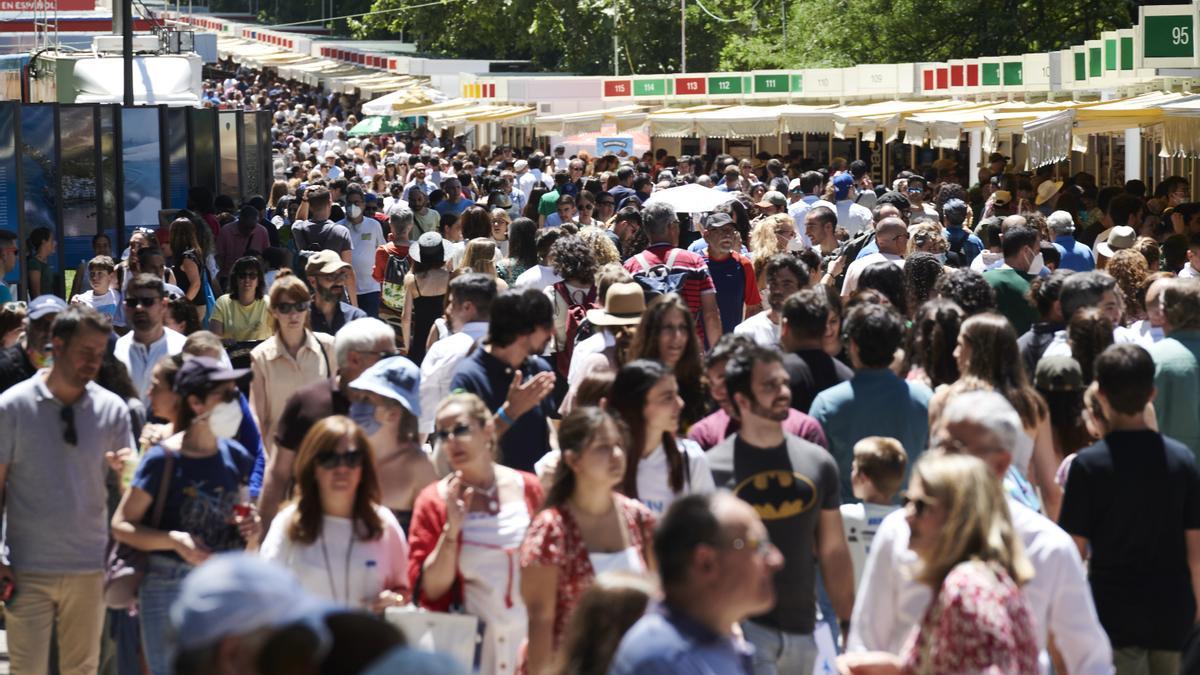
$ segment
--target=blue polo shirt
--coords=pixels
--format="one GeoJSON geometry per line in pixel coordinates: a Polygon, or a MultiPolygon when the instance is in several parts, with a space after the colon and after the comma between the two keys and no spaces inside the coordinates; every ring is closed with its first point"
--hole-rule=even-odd
{"type": "Polygon", "coordinates": [[[715,633],[709,628],[664,603],[641,618],[632,626],[621,641],[607,675],[752,675],[752,648],[748,645],[738,646],[729,638],[715,633]]]}
{"type": "Polygon", "coordinates": [[[958,249],[962,255],[962,262],[964,266],[969,266],[976,256],[980,254],[984,248],[982,241],[974,234],[962,227],[944,227],[943,233],[952,249],[958,249]]]}
{"type": "Polygon", "coordinates": [[[1052,243],[1058,249],[1061,257],[1059,268],[1082,272],[1092,271],[1096,268],[1094,255],[1090,247],[1079,242],[1071,234],[1057,236],[1052,243]]]}
{"type": "MultiPolygon", "coordinates": [[[[534,408],[520,417],[500,439],[499,463],[512,468],[533,473],[534,463],[550,450],[547,420],[555,413],[554,396],[547,396],[534,408]]],[[[495,357],[481,346],[459,362],[451,379],[450,391],[471,393],[480,397],[491,411],[495,411],[505,403],[515,372],[509,364],[495,357]]],[[[539,373],[552,371],[549,365],[542,357],[533,356],[526,359],[520,370],[525,382],[539,373]]]]}

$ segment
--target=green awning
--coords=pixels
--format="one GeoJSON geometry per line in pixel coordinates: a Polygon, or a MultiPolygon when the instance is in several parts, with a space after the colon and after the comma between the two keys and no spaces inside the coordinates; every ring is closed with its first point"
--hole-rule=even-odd
{"type": "Polygon", "coordinates": [[[355,125],[347,134],[353,137],[387,134],[396,132],[411,131],[413,127],[402,119],[381,115],[367,117],[355,125]]]}

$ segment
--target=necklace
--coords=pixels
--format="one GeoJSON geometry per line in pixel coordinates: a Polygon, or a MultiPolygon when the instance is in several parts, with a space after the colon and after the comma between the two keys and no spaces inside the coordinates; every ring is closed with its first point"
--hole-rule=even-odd
{"type": "MultiPolygon", "coordinates": [[[[354,543],[353,521],[352,519],[350,535],[345,557],[344,570],[344,582],[343,586],[345,593],[345,598],[343,604],[348,607],[350,605],[349,601],[350,591],[349,585],[350,567],[351,556],[354,543]]],[[[327,578],[330,587],[331,595],[336,603],[338,597],[325,540],[325,534],[323,527],[320,539],[327,578]]]]}
{"type": "Polygon", "coordinates": [[[500,506],[498,496],[498,479],[494,478],[490,487],[484,488],[463,481],[464,485],[473,489],[486,500],[487,513],[490,515],[498,515],[500,506]]]}

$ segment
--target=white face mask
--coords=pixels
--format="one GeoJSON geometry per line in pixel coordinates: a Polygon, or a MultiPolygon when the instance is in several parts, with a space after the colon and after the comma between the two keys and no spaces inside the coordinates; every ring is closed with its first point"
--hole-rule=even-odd
{"type": "Polygon", "coordinates": [[[793,238],[788,241],[787,250],[789,252],[799,252],[805,250],[805,246],[802,240],[798,236],[793,238]]]}
{"type": "Polygon", "coordinates": [[[238,400],[220,403],[210,411],[207,421],[211,431],[218,439],[231,439],[236,436],[243,419],[243,414],[238,400]]]}
{"type": "Polygon", "coordinates": [[[347,208],[347,213],[348,217],[352,219],[356,219],[362,216],[363,212],[362,208],[355,204],[350,204],[347,208]]]}
{"type": "Polygon", "coordinates": [[[1033,258],[1031,263],[1026,273],[1033,276],[1039,275],[1041,271],[1045,266],[1044,261],[1043,254],[1039,251],[1033,258]]]}

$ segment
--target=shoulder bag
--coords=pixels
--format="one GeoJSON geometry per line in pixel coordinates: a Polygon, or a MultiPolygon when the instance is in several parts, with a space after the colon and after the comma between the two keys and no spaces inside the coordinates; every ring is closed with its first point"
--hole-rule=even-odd
{"type": "MultiPolygon", "coordinates": [[[[139,586],[146,572],[149,554],[110,538],[105,567],[103,588],[105,605],[111,609],[127,609],[137,600],[139,586]]],[[[170,477],[174,467],[175,457],[172,452],[167,451],[162,475],[151,518],[148,525],[158,529],[161,520],[170,483],[170,477]]]]}

